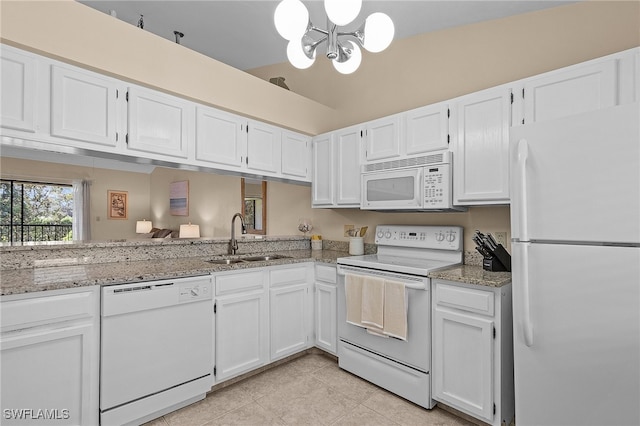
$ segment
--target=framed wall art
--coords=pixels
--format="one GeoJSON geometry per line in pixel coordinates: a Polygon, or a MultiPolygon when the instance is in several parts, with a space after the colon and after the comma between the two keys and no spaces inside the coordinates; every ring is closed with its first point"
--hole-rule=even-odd
{"type": "Polygon", "coordinates": [[[107,214],[108,219],[128,219],[128,191],[108,190],[108,216],[107,214]]]}
{"type": "Polygon", "coordinates": [[[170,205],[170,214],[176,216],[189,216],[189,205],[188,201],[189,185],[189,181],[181,181],[179,182],[174,182],[170,184],[170,193],[169,197],[170,205]]]}

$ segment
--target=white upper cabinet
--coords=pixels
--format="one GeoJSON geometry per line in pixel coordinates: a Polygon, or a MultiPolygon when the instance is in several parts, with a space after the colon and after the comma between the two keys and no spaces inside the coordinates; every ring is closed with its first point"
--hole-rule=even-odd
{"type": "Polygon", "coordinates": [[[590,111],[611,107],[617,104],[617,59],[611,59],[600,62],[581,64],[549,73],[542,76],[526,80],[524,84],[524,123],[528,124],[543,121],[553,120],[590,111]]]}
{"type": "Polygon", "coordinates": [[[335,132],[335,160],[336,167],[335,171],[336,179],[335,185],[336,191],[336,207],[360,207],[361,199],[360,157],[361,147],[361,138],[362,132],[360,126],[353,126],[348,128],[335,132]]]}
{"type": "Polygon", "coordinates": [[[313,168],[312,191],[313,196],[312,207],[341,208],[360,208],[361,180],[360,176],[362,132],[362,127],[357,125],[318,136],[313,139],[313,168]]]}
{"type": "Polygon", "coordinates": [[[440,103],[411,110],[404,114],[405,127],[405,134],[404,141],[407,155],[412,155],[421,154],[432,151],[448,149],[449,121],[449,111],[448,104],[444,103],[440,103]]]}
{"type": "Polygon", "coordinates": [[[311,182],[311,137],[289,131],[283,129],[282,133],[281,146],[282,155],[281,160],[281,170],[283,177],[297,180],[311,182]]]}
{"type": "Polygon", "coordinates": [[[281,129],[258,121],[250,120],[249,123],[247,144],[246,163],[248,169],[254,171],[272,173],[279,173],[281,168],[281,129]]]}
{"type": "Polygon", "coordinates": [[[454,205],[509,204],[509,134],[511,111],[511,89],[507,87],[498,87],[479,92],[459,98],[452,103],[452,120],[454,148],[454,205]]]}
{"type": "Polygon", "coordinates": [[[212,164],[213,168],[217,165],[230,166],[237,168],[241,168],[244,149],[247,137],[246,126],[246,119],[241,117],[208,107],[198,106],[196,112],[196,149],[195,156],[196,160],[212,164]]]}
{"type": "Polygon", "coordinates": [[[34,56],[3,45],[1,52],[1,83],[0,87],[1,93],[1,118],[0,125],[5,128],[21,130],[27,132],[36,132],[36,78],[37,74],[36,70],[37,60],[34,56]]]}
{"type": "Polygon", "coordinates": [[[96,144],[115,147],[117,142],[117,98],[119,94],[117,81],[91,72],[52,65],[51,70],[51,135],[96,144]]]}
{"type": "Polygon", "coordinates": [[[401,153],[401,115],[397,114],[365,123],[365,161],[368,162],[372,161],[398,157],[401,153]]]}
{"type": "Polygon", "coordinates": [[[334,145],[333,141],[334,137],[333,133],[328,133],[314,138],[312,143],[313,161],[312,190],[312,207],[331,207],[334,203],[334,154],[333,156],[334,145]]]}
{"type": "Polygon", "coordinates": [[[188,109],[190,104],[183,100],[160,92],[138,87],[130,87],[128,94],[128,123],[129,127],[128,140],[128,150],[147,152],[151,157],[155,154],[183,159],[187,158],[188,130],[188,109]]]}

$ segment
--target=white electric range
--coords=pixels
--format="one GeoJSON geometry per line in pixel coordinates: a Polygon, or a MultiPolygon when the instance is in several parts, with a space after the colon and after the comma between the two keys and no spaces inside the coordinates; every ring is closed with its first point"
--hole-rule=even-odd
{"type": "Polygon", "coordinates": [[[432,408],[435,403],[431,398],[431,286],[429,272],[461,264],[463,259],[463,231],[462,227],[448,226],[379,225],[376,229],[377,254],[344,257],[337,260],[338,280],[338,354],[340,367],[423,407],[432,408]],[[346,305],[345,284],[347,273],[364,277],[380,277],[405,284],[406,302],[407,339],[403,340],[372,333],[366,329],[346,322],[346,305]]]}

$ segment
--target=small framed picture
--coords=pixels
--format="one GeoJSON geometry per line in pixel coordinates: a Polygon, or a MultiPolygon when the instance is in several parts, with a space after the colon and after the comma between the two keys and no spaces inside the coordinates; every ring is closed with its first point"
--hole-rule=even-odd
{"type": "Polygon", "coordinates": [[[189,181],[181,181],[179,182],[174,182],[170,184],[170,192],[169,196],[170,200],[170,214],[176,216],[189,216],[189,205],[188,201],[189,189],[189,181]]]}
{"type": "Polygon", "coordinates": [[[108,219],[128,219],[128,192],[124,191],[108,190],[108,219]]]}

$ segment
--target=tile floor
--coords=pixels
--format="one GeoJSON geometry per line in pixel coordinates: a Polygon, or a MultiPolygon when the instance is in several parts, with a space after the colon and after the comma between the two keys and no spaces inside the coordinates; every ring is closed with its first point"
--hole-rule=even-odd
{"type": "Polygon", "coordinates": [[[432,410],[426,410],[390,393],[339,368],[336,361],[324,355],[315,353],[306,355],[211,393],[203,400],[148,423],[144,426],[256,425],[444,425],[473,425],[437,407],[432,410]]]}

